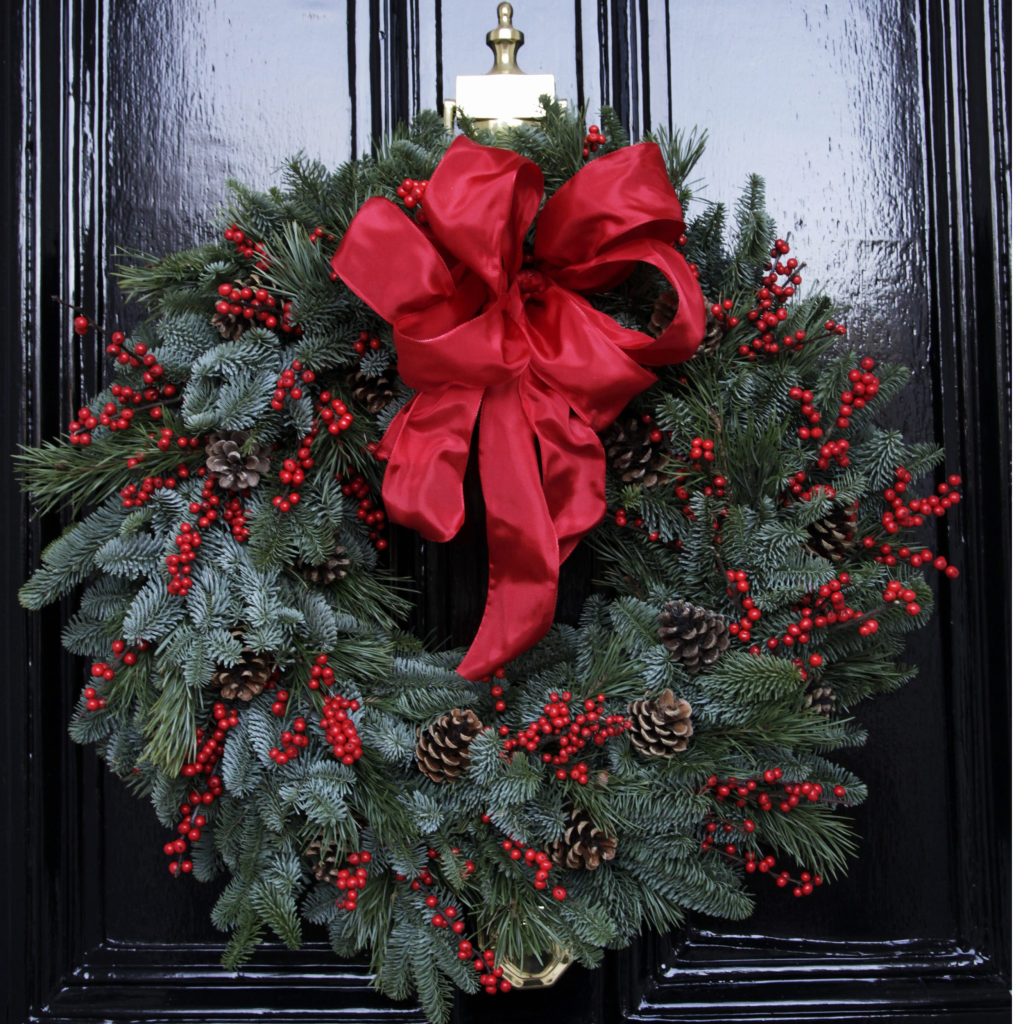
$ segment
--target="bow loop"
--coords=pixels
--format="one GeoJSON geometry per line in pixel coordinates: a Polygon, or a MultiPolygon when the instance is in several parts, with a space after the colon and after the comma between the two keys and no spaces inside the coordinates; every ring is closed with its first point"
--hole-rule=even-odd
{"type": "Polygon", "coordinates": [[[486,507],[490,574],[487,604],[479,630],[458,671],[468,678],[481,679],[540,639],[553,619],[560,564],[604,513],[604,450],[595,432],[609,424],[629,400],[656,380],[641,364],[680,362],[693,354],[704,331],[704,301],[691,269],[673,246],[682,229],[681,211],[656,145],[646,144],[619,151],[587,165],[549,199],[538,219],[532,260],[524,267],[523,243],[544,194],[540,168],[511,151],[477,145],[464,137],[454,141],[432,177],[423,202],[426,231],[384,199],[369,200],[353,220],[331,263],[340,278],[392,325],[400,375],[418,392],[390,425],[377,452],[389,460],[382,494],[391,519],[438,541],[450,539],[464,522],[462,486],[474,431],[479,423],[479,465],[486,507]],[[628,275],[639,261],[653,264],[680,296],[676,318],[659,339],[626,329],[592,307],[579,293],[610,286],[628,275]]]}
{"type": "Polygon", "coordinates": [[[445,250],[471,270],[497,295],[503,292],[522,263],[524,239],[543,198],[543,178],[538,166],[510,150],[487,148],[488,160],[479,159],[481,147],[463,136],[454,140],[430,181],[422,205],[432,232],[445,250]]]}
{"type": "Polygon", "coordinates": [[[677,241],[683,229],[681,208],[666,171],[659,147],[654,143],[642,143],[618,150],[588,163],[553,195],[538,218],[534,247],[535,258],[553,268],[563,268],[591,262],[609,247],[636,238],[671,245],[677,241]]]}

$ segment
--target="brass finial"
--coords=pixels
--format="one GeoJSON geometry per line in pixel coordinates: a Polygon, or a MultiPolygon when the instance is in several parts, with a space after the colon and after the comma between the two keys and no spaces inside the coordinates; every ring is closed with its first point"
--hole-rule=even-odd
{"type": "Polygon", "coordinates": [[[555,97],[555,83],[553,74],[527,74],[517,65],[517,53],[524,42],[524,33],[512,24],[513,9],[511,3],[504,2],[497,5],[498,25],[487,33],[486,41],[494,56],[493,65],[487,74],[469,75],[456,75],[455,99],[444,102],[445,124],[453,131],[456,108],[466,118],[481,128],[518,125],[537,121],[545,115],[539,98],[543,95],[555,97]]]}
{"type": "Polygon", "coordinates": [[[486,40],[494,55],[494,63],[488,74],[523,74],[517,63],[517,54],[525,39],[524,33],[512,25],[513,6],[509,3],[504,1],[497,6],[498,25],[487,33],[486,40]]]}

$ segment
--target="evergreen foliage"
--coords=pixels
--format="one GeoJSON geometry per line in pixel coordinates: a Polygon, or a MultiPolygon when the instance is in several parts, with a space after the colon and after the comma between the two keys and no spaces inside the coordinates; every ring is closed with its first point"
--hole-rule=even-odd
{"type": "MultiPolygon", "coordinates": [[[[506,668],[500,714],[487,684],[469,684],[454,672],[459,652],[433,650],[400,630],[408,608],[404,583],[386,574],[350,483],[358,475],[378,494],[382,469],[366,451],[409,394],[406,388],[380,418],[350,401],[345,380],[354,369],[377,374],[395,365],[388,329],[329,273],[330,246],[315,234],[339,237],[368,196],[396,197],[402,179],[428,179],[449,141],[438,118],[425,114],[372,155],[331,171],[301,155],[288,163],[282,188],[261,193],[234,183],[230,222],[265,248],[262,269],[227,239],[159,258],[137,256],[118,273],[122,289],[145,305],[149,318],[130,336],[147,344],[180,392],[159,405],[162,417],[121,432],[98,428],[88,448],[52,441],[18,456],[23,482],[39,509],[87,510],[44,552],[41,566],[20,593],[31,610],[83,588],[62,638],[68,650],[91,660],[93,697],[83,696],[70,727],[74,740],[92,744],[170,828],[194,792],[207,822],[188,857],[196,877],[228,879],[212,914],[216,926],[232,933],[223,961],[237,967],[264,937],[295,947],[321,926],[340,957],[368,951],[377,986],[396,1000],[417,994],[432,1022],[445,1020],[455,991],[479,988],[471,962],[457,957],[459,936],[434,925],[424,892],[459,910],[475,949],[493,948],[497,964],[560,947],[588,966],[644,928],[671,929],[691,910],[735,919],[748,914],[763,877],[743,870],[747,854],[830,879],[840,875],[855,846],[850,821],[836,809],[863,801],[866,788],[830,755],[865,738],[849,715],[857,704],[905,683],[913,671],[897,663],[907,629],[924,621],[933,601],[920,568],[877,561],[886,497],[901,466],[914,478],[932,472],[941,453],[876,425],[872,409],[856,409],[848,430],[850,466],[817,466],[821,441],[799,435],[806,422],[792,388],[810,390],[824,425],[835,421],[857,362],[824,295],[795,296],[778,333],[804,331],[806,342],[772,355],[748,355],[758,329],[750,320],[775,238],[761,179],[751,176],[732,223],[723,205],[709,205],[689,221],[687,249],[710,303],[730,299],[739,320],[716,349],[664,371],[626,414],[646,416],[671,442],[677,479],[649,488],[608,477],[609,516],[588,540],[600,558],[600,578],[578,624],[556,626],[543,642],[506,668]],[[668,687],[692,705],[694,734],[686,750],[668,759],[643,758],[623,733],[583,750],[590,781],[559,778],[537,753],[507,752],[504,741],[543,715],[552,695],[568,692],[573,715],[600,695],[614,714],[668,687]],[[202,497],[203,439],[212,431],[248,430],[251,450],[271,446],[271,471],[242,500],[249,537],[240,543],[222,517],[203,529],[187,595],[169,593],[168,563],[182,522],[193,522],[202,497]],[[717,662],[694,674],[672,659],[659,638],[659,611],[669,599],[683,599],[738,621],[746,614],[734,572],[744,572],[760,618],[717,662]],[[618,838],[616,857],[593,871],[554,869],[547,887],[502,842],[545,851],[561,836],[571,806],[618,838]],[[414,765],[418,731],[453,708],[472,708],[489,728],[472,741],[468,770],[452,783],[433,784],[414,765]],[[301,337],[258,326],[226,341],[210,325],[220,284],[250,279],[290,303],[301,337]],[[351,402],[350,430],[318,435],[298,506],[282,515],[270,500],[289,491],[277,475],[309,429],[322,388],[351,402]],[[813,630],[806,647],[767,644],[800,619],[800,605],[840,579],[847,606],[866,615],[813,630]],[[305,851],[313,840],[363,858],[367,878],[349,910],[330,878],[316,882],[305,851]],[[249,652],[263,652],[275,667],[267,692],[226,709],[210,681],[216,668],[244,665],[249,652]],[[849,555],[839,567],[807,548],[807,525],[845,508],[858,510],[849,555]],[[338,760],[321,727],[325,696],[349,698],[363,753],[352,765],[338,760]],[[737,797],[727,780],[752,780],[778,802],[781,780],[823,787],[786,814],[737,797]],[[302,399],[271,409],[277,381],[296,359],[317,376],[302,399]],[[301,569],[324,560],[341,541],[351,562],[344,577],[324,586],[309,584],[301,569]],[[117,495],[125,486],[178,472],[180,480],[137,508],[117,495]],[[224,715],[237,715],[209,772],[197,769],[204,742],[224,715]],[[304,719],[308,743],[282,764],[273,757],[297,719],[304,719]],[[804,702],[809,685],[834,690],[837,717],[815,714],[804,702]],[[914,592],[920,616],[881,598],[892,579],[914,592]],[[695,465],[686,456],[693,438],[714,440],[714,463],[695,465]],[[157,426],[200,443],[164,451],[153,445],[157,426]],[[308,686],[314,665],[333,672],[334,685],[308,686]],[[364,330],[382,345],[362,352],[353,344],[364,330]],[[861,635],[866,618],[877,620],[877,633],[861,635]]],[[[539,163],[550,191],[580,169],[584,114],[549,105],[540,124],[472,134],[485,143],[513,148],[539,163]]],[[[625,286],[593,301],[628,326],[643,327],[661,285],[640,270],[625,286]]],[[[657,134],[673,185],[686,207],[704,137],[657,134]]],[[[877,405],[895,397],[909,376],[902,368],[881,368],[877,405]]],[[[628,142],[612,111],[601,112],[607,152],[628,142]]],[[[115,379],[140,387],[140,369],[118,366],[115,379]]]]}

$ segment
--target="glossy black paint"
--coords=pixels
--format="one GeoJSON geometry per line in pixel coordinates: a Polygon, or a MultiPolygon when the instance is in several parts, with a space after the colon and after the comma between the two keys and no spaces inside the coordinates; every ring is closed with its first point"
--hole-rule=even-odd
{"type": "MultiPolygon", "coordinates": [[[[770,204],[816,278],[852,303],[848,323],[863,349],[916,367],[912,396],[893,421],[941,439],[969,487],[959,515],[937,538],[965,572],[956,587],[939,587],[939,615],[909,654],[922,667],[919,681],[864,713],[872,741],[846,759],[868,780],[873,796],[858,822],[864,847],[848,879],[793,907],[766,891],[756,918],[737,927],[699,919],[674,939],[646,938],[593,974],[576,969],[549,996],[461,1002],[457,1020],[667,1021],[1006,1020],[1008,999],[1008,837],[997,808],[1008,806],[1008,123],[1009,3],[996,0],[876,0],[855,4],[772,5],[736,0],[727,6],[669,0],[519,0],[515,18],[527,33],[524,68],[555,73],[563,96],[615,104],[635,134],[662,123],[713,130],[702,170],[710,197],[735,195],[748,168],[768,175],[770,204]]],[[[110,325],[129,313],[107,283],[115,246],[167,250],[199,238],[222,198],[224,177],[269,185],[281,158],[300,147],[332,164],[354,154],[411,112],[453,94],[455,72],[485,70],[493,4],[458,0],[22,0],[0,24],[0,66],[7,97],[0,146],[8,186],[0,195],[6,271],[0,299],[12,337],[2,351],[2,450],[55,432],[103,372],[95,346],[72,344],[69,317],[50,296],[70,297],[110,325]]],[[[29,619],[17,609],[12,591],[58,522],[30,520],[4,465],[2,565],[8,683],[3,724],[0,870],[7,884],[0,960],[9,1020],[246,1021],[272,1013],[283,1021],[420,1020],[418,1012],[376,998],[358,965],[341,965],[320,945],[295,955],[269,948],[240,976],[218,968],[219,938],[206,919],[214,887],[174,883],[163,874],[160,827],[64,730],[80,670],[57,649],[62,610],[29,619]]],[[[446,549],[403,537],[395,555],[423,584],[418,628],[464,640],[475,625],[486,567],[473,527],[446,549]]],[[[571,617],[587,584],[590,569],[583,555],[567,570],[560,614],[571,617]]]]}

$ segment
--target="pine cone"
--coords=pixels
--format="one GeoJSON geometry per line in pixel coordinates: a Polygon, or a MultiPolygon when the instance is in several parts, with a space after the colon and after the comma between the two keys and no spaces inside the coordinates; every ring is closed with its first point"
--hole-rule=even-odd
{"type": "Polygon", "coordinates": [[[633,417],[612,424],[602,437],[606,452],[607,462],[625,484],[637,483],[649,488],[669,482],[673,475],[664,469],[669,462],[669,455],[662,450],[662,442],[653,442],[650,438],[650,428],[637,418],[633,417]]]}
{"type": "Polygon", "coordinates": [[[671,653],[673,660],[681,662],[691,672],[713,665],[728,648],[730,641],[728,622],[724,616],[684,601],[669,601],[664,607],[659,617],[659,636],[663,644],[671,653]]]}
{"type": "Polygon", "coordinates": [[[691,716],[691,707],[688,702],[676,696],[671,689],[666,689],[656,698],[642,699],[631,702],[630,711],[633,726],[628,735],[635,749],[646,756],[668,758],[687,749],[690,738],[694,733],[691,716]]]}
{"type": "Polygon", "coordinates": [[[419,732],[417,744],[416,758],[419,769],[436,784],[457,779],[469,764],[470,754],[469,749],[472,739],[482,731],[484,727],[477,715],[470,709],[453,709],[419,732]]]}
{"type": "Polygon", "coordinates": [[[589,871],[595,870],[603,863],[614,859],[617,847],[617,840],[615,836],[601,831],[587,816],[585,812],[577,808],[573,808],[562,836],[553,845],[550,854],[552,861],[559,866],[574,870],[585,869],[589,871]]]}
{"type": "Polygon", "coordinates": [[[366,407],[370,413],[375,415],[386,407],[395,397],[395,380],[394,373],[389,370],[384,374],[368,376],[357,370],[350,374],[347,379],[347,385],[352,397],[366,407]]]}
{"type": "MultiPolygon", "coordinates": [[[[217,312],[211,319],[211,323],[216,329],[221,337],[227,340],[236,340],[248,329],[252,322],[250,318],[228,312],[224,313],[217,312]]],[[[253,288],[258,287],[251,281],[245,282],[237,280],[231,283],[239,291],[244,288],[253,288]]]]}
{"type": "MultiPolygon", "coordinates": [[[[249,702],[263,691],[275,668],[273,659],[269,654],[259,653],[243,645],[242,661],[231,667],[218,667],[213,674],[211,685],[218,688],[223,699],[249,702]]],[[[236,628],[230,632],[240,641],[243,635],[241,630],[236,628]]]]}
{"type": "Polygon", "coordinates": [[[207,461],[206,466],[221,488],[234,491],[255,487],[270,468],[269,450],[262,449],[248,455],[243,454],[242,447],[249,435],[245,430],[210,434],[206,446],[207,461]]]}
{"type": "Polygon", "coordinates": [[[338,543],[331,554],[322,562],[316,565],[306,566],[302,569],[305,579],[311,583],[319,585],[329,585],[340,579],[345,579],[352,560],[347,557],[347,550],[344,545],[338,543]]]}
{"type": "Polygon", "coordinates": [[[836,564],[841,563],[846,557],[853,545],[856,525],[856,514],[853,508],[830,513],[807,527],[808,539],[806,546],[811,552],[836,564]]]}
{"type": "Polygon", "coordinates": [[[323,837],[318,837],[312,841],[304,852],[304,856],[311,866],[314,877],[317,881],[335,881],[339,875],[338,858],[338,848],[333,844],[324,844],[323,837]]]}
{"type": "MultiPolygon", "coordinates": [[[[671,322],[677,312],[678,302],[676,292],[669,290],[659,294],[653,306],[647,330],[655,337],[659,337],[671,322]]],[[[697,354],[711,354],[719,345],[724,335],[724,326],[711,312],[712,304],[705,299],[706,319],[705,334],[697,350],[697,354]]]]}
{"type": "Polygon", "coordinates": [[[804,705],[808,711],[819,714],[825,717],[829,717],[835,712],[835,695],[833,689],[827,686],[821,686],[811,683],[808,687],[805,694],[804,705]]]}

